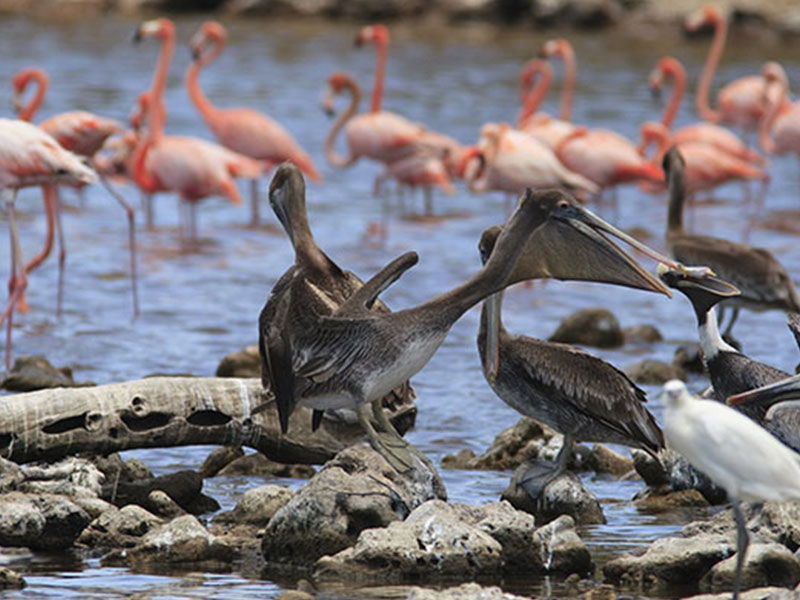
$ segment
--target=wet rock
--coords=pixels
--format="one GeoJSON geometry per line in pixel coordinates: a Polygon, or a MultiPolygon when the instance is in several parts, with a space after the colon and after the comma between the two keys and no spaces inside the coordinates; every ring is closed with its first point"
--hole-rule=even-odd
{"type": "Polygon", "coordinates": [[[90,517],[84,510],[64,496],[49,494],[28,494],[20,492],[10,492],[0,496],[0,546],[24,546],[32,549],[53,550],[62,549],[70,547],[79,534],[90,523],[90,517]]]}
{"type": "MultiPolygon", "coordinates": [[[[797,600],[797,594],[799,590],[790,591],[784,588],[774,587],[763,587],[753,589],[740,591],[739,596],[739,600],[797,600]]],[[[731,594],[729,590],[728,592],[715,594],[701,594],[688,597],[686,600],[731,600],[731,594]]]]}
{"type": "Polygon", "coordinates": [[[217,368],[215,374],[218,377],[255,378],[261,377],[261,360],[257,345],[251,345],[240,351],[226,356],[222,359],[217,368]]]}
{"type": "Polygon", "coordinates": [[[0,566],[0,590],[9,589],[22,589],[27,585],[23,577],[11,569],[0,566]]]}
{"type": "Polygon", "coordinates": [[[555,332],[549,339],[551,341],[605,348],[612,348],[622,346],[624,338],[617,318],[608,309],[598,308],[589,308],[577,311],[563,320],[555,332]]]}
{"type": "Polygon", "coordinates": [[[305,464],[288,464],[272,461],[261,453],[254,453],[235,459],[219,471],[218,475],[231,475],[266,476],[305,479],[311,478],[316,472],[313,466],[305,464]]]}
{"type": "Polygon", "coordinates": [[[705,373],[705,369],[699,344],[681,345],[675,351],[673,358],[672,364],[682,369],[687,372],[701,374],[705,373]]]}
{"type": "Polygon", "coordinates": [[[429,588],[413,587],[405,600],[517,600],[522,600],[524,597],[519,596],[505,592],[500,587],[486,587],[473,582],[440,590],[429,588]]]}
{"type": "Polygon", "coordinates": [[[667,449],[660,452],[658,461],[644,452],[635,450],[633,452],[635,469],[649,486],[656,488],[667,488],[674,491],[694,489],[700,492],[711,505],[720,504],[726,501],[727,495],[725,491],[714,483],[704,474],[696,469],[678,454],[671,450],[667,449]]]}
{"type": "MultiPolygon", "coordinates": [[[[756,543],[750,545],[745,556],[745,561],[742,567],[742,589],[771,585],[792,588],[800,581],[800,562],[785,546],[775,543],[756,543]]],[[[701,590],[719,591],[732,589],[735,574],[736,554],[716,564],[701,580],[700,585],[701,590]]]]}
{"type": "Polygon", "coordinates": [[[645,493],[635,498],[633,502],[637,508],[651,512],[660,512],[672,510],[676,508],[684,508],[707,507],[711,505],[699,491],[691,489],[689,490],[671,491],[667,489],[655,490],[652,488],[648,488],[645,493]]]}
{"type": "Polygon", "coordinates": [[[244,450],[238,446],[225,446],[215,449],[208,455],[198,470],[199,475],[204,479],[215,476],[230,463],[244,456],[244,450]]]}
{"type": "Polygon", "coordinates": [[[219,514],[214,518],[214,522],[221,523],[244,523],[259,526],[265,526],[278,510],[291,500],[294,493],[287,488],[275,485],[264,485],[246,491],[236,505],[233,510],[219,514]]]}
{"type": "Polygon", "coordinates": [[[632,459],[622,455],[614,451],[602,444],[596,444],[595,443],[586,460],[586,468],[593,470],[598,473],[602,473],[614,475],[620,477],[625,476],[629,476],[635,472],[632,459]]]}
{"type": "Polygon", "coordinates": [[[527,461],[538,456],[542,447],[557,434],[550,428],[529,417],[523,417],[514,425],[505,429],[496,437],[491,446],[483,455],[477,457],[469,450],[463,450],[457,455],[447,455],[442,461],[442,468],[493,470],[506,470],[514,468],[527,461]]]}
{"type": "Polygon", "coordinates": [[[285,590],[277,596],[276,600],[315,600],[315,595],[311,593],[299,590],[285,590]]]}
{"type": "Polygon", "coordinates": [[[334,554],[354,544],[364,529],[385,527],[391,522],[404,519],[413,509],[429,499],[446,497],[443,484],[437,473],[430,467],[419,466],[407,474],[401,475],[390,466],[382,456],[365,443],[345,449],[330,461],[275,514],[267,526],[262,545],[262,553],[267,562],[309,565],[325,554],[334,554]]]}
{"type": "Polygon", "coordinates": [[[547,485],[541,495],[534,501],[521,485],[522,477],[527,469],[527,465],[522,465],[514,473],[508,486],[502,494],[502,499],[506,500],[516,508],[532,514],[538,523],[545,523],[553,520],[562,515],[568,515],[580,524],[594,524],[606,522],[602,509],[598,500],[583,484],[573,472],[566,472],[547,485]]]}
{"type": "MultiPolygon", "coordinates": [[[[742,512],[750,532],[751,542],[756,543],[779,543],[791,549],[800,548],[800,502],[768,502],[759,507],[755,505],[746,503],[741,505],[742,512]]],[[[731,544],[735,543],[736,529],[732,511],[728,509],[715,514],[712,518],[695,521],[684,526],[680,533],[685,536],[715,535],[727,536],[731,544]]]]}
{"type": "Polygon", "coordinates": [[[638,384],[649,385],[661,385],[671,379],[680,379],[686,382],[686,373],[674,364],[667,363],[654,359],[645,359],[637,363],[630,365],[624,369],[625,374],[638,384]]]}
{"type": "Polygon", "coordinates": [[[153,529],[162,525],[164,521],[138,505],[131,504],[122,508],[113,507],[92,521],[81,533],[75,543],[88,548],[129,548],[141,543],[143,536],[153,529]]]}
{"type": "Polygon", "coordinates": [[[653,343],[663,341],[663,337],[659,330],[654,325],[637,325],[623,328],[624,344],[634,344],[653,343]]]}
{"type": "Polygon", "coordinates": [[[212,499],[202,495],[202,488],[203,480],[199,473],[189,470],[184,470],[147,480],[109,483],[103,486],[102,497],[119,507],[129,504],[138,504],[157,514],[166,516],[174,513],[172,511],[164,512],[160,496],[150,497],[151,493],[155,491],[163,492],[184,511],[194,514],[201,514],[205,512],[212,512],[219,509],[219,505],[212,499]]]}
{"type": "Polygon", "coordinates": [[[49,388],[93,386],[93,383],[77,383],[73,380],[71,369],[67,367],[56,368],[44,357],[39,355],[23,356],[16,359],[9,373],[0,383],[0,387],[11,391],[26,392],[49,388]]]}
{"type": "Polygon", "coordinates": [[[135,458],[131,458],[123,461],[117,452],[106,456],[95,456],[87,457],[105,476],[107,482],[125,482],[147,480],[152,479],[153,475],[145,463],[139,459],[135,458]]]}
{"type": "Polygon", "coordinates": [[[73,458],[68,458],[53,464],[47,464],[25,465],[20,468],[21,478],[17,486],[16,490],[32,493],[42,493],[59,494],[71,497],[97,498],[100,494],[105,476],[93,463],[85,459],[73,458]]]}
{"type": "Polygon", "coordinates": [[[214,568],[208,565],[228,566],[234,555],[233,548],[208,532],[193,515],[186,515],[174,519],[163,526],[150,530],[137,545],[122,552],[117,551],[110,553],[103,558],[103,564],[128,564],[136,568],[160,570],[170,565],[203,563],[208,568],[214,568]]]}
{"type": "Polygon", "coordinates": [[[712,535],[702,535],[689,538],[668,537],[657,540],[642,554],[637,556],[626,554],[610,561],[603,569],[605,580],[616,584],[653,590],[661,590],[677,585],[694,585],[717,563],[734,553],[735,547],[726,536],[712,535]]]}

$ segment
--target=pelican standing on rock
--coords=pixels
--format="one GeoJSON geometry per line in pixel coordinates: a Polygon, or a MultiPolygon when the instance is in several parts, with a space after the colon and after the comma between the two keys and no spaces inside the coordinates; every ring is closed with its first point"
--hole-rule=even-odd
{"type": "Polygon", "coordinates": [[[732,283],[742,294],[725,301],[733,307],[733,313],[722,336],[729,337],[740,307],[760,311],[771,309],[800,312],[800,298],[786,270],[768,250],[749,246],[710,236],[687,234],[683,228],[683,207],[686,197],[685,163],[677,148],[673,146],[664,156],[663,165],[669,183],[669,202],[666,240],[669,253],[678,262],[689,265],[705,265],[721,278],[732,283]]]}
{"type": "Polygon", "coordinates": [[[741,571],[749,541],[749,534],[739,502],[787,501],[800,498],[800,456],[785,446],[767,431],[740,413],[719,402],[694,398],[680,380],[671,380],[664,385],[665,408],[664,419],[664,433],[670,446],[726,491],[731,502],[737,529],[737,557],[732,599],[738,599],[741,582],[741,571]]]}
{"type": "MultiPolygon", "coordinates": [[[[537,498],[547,485],[565,471],[576,440],[617,443],[639,448],[654,456],[663,448],[663,436],[654,418],[645,407],[646,395],[625,374],[608,363],[574,346],[510,334],[503,326],[501,319],[502,291],[484,300],[478,337],[478,345],[485,377],[496,394],[510,406],[523,414],[541,421],[565,435],[563,445],[554,463],[538,462],[529,466],[522,478],[522,486],[533,499],[537,498]]],[[[591,222],[596,229],[595,260],[569,254],[561,256],[563,271],[551,274],[563,278],[605,282],[663,293],[669,296],[669,290],[627,254],[602,236],[601,231],[615,235],[660,260],[660,256],[620,231],[595,217],[591,222]]],[[[501,228],[496,226],[485,231],[480,242],[481,257],[484,262],[489,259],[501,228]]],[[[526,259],[540,259],[541,252],[524,252],[518,260],[518,267],[523,267],[526,259]]],[[[589,211],[574,206],[575,218],[584,220],[589,211]]],[[[546,248],[546,239],[537,240],[535,233],[528,242],[546,248]]]]}

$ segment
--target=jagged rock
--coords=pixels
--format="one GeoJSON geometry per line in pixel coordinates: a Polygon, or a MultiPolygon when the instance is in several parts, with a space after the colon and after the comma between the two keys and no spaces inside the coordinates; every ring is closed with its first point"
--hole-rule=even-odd
{"type": "Polygon", "coordinates": [[[711,505],[722,504],[727,498],[727,493],[704,474],[696,469],[677,453],[669,449],[660,452],[658,461],[643,451],[633,450],[634,462],[635,469],[649,486],[660,489],[665,488],[675,491],[694,489],[700,492],[711,505]]]}
{"type": "Polygon", "coordinates": [[[674,353],[672,364],[682,369],[686,372],[692,373],[703,374],[705,369],[699,344],[692,344],[679,346],[674,353]]]}
{"type": "Polygon", "coordinates": [[[138,505],[132,504],[121,508],[113,507],[92,521],[81,533],[75,543],[88,548],[129,548],[141,543],[143,536],[156,527],[163,525],[164,521],[138,505]]]}
{"type": "Polygon", "coordinates": [[[630,344],[653,343],[663,341],[663,337],[659,330],[654,325],[637,325],[623,328],[622,330],[625,344],[630,344]]]}
{"type": "Polygon", "coordinates": [[[570,515],[578,524],[602,524],[606,522],[602,509],[598,500],[583,484],[575,474],[569,471],[563,474],[547,485],[539,498],[534,501],[524,489],[520,483],[524,474],[527,469],[527,465],[522,465],[514,473],[508,486],[502,494],[502,499],[509,501],[514,507],[534,515],[538,523],[545,523],[553,520],[562,515],[570,515]]]}
{"type": "Polygon", "coordinates": [[[58,494],[75,498],[79,497],[96,499],[100,494],[105,476],[93,463],[85,459],[75,458],[67,458],[53,464],[47,464],[25,465],[20,468],[21,479],[18,483],[16,490],[31,493],[39,493],[58,494]]]}
{"type": "MultiPolygon", "coordinates": [[[[775,543],[754,543],[748,547],[742,569],[742,589],[771,585],[786,587],[794,587],[800,580],[800,562],[785,546],[775,543]]],[[[718,591],[731,589],[734,581],[736,559],[734,555],[716,564],[703,578],[700,583],[701,590],[718,591]]]]}
{"type": "Polygon", "coordinates": [[[1,457],[0,458],[0,494],[16,490],[18,485],[22,480],[22,471],[20,465],[14,462],[1,457]]]}
{"type": "Polygon", "coordinates": [[[680,379],[686,382],[686,373],[681,369],[673,364],[666,363],[655,359],[644,359],[625,368],[624,371],[635,383],[646,385],[661,385],[672,379],[680,379]]]}
{"type": "Polygon", "coordinates": [[[106,456],[96,456],[86,457],[106,476],[106,482],[120,482],[139,481],[153,478],[152,473],[145,463],[139,459],[135,458],[131,458],[123,461],[117,452],[106,456]]]}
{"type": "Polygon", "coordinates": [[[0,546],[23,546],[33,549],[56,550],[70,547],[79,534],[90,523],[90,517],[84,510],[64,496],[49,494],[28,494],[20,492],[10,492],[0,496],[0,546]]]}
{"type": "Polygon", "coordinates": [[[522,600],[526,597],[519,596],[505,592],[500,587],[486,587],[476,583],[472,582],[440,590],[429,588],[413,587],[405,600],[522,600]]]}
{"type": "Polygon", "coordinates": [[[218,377],[252,378],[261,376],[261,360],[257,345],[251,345],[238,352],[225,356],[218,365],[215,374],[218,377]]]}
{"type": "Polygon", "coordinates": [[[555,332],[549,339],[551,341],[605,348],[612,348],[621,346],[625,340],[617,318],[608,309],[598,308],[580,309],[563,320],[555,332]]]}
{"type": "Polygon", "coordinates": [[[247,490],[243,495],[233,510],[219,514],[214,518],[214,522],[221,523],[243,523],[261,526],[265,526],[278,510],[292,499],[294,493],[287,488],[275,485],[265,485],[247,490]]]}
{"type": "MultiPolygon", "coordinates": [[[[751,542],[756,543],[776,542],[793,549],[800,547],[800,502],[766,502],[759,508],[755,505],[744,503],[741,508],[750,532],[751,542]]],[[[720,512],[708,519],[699,520],[688,524],[682,528],[681,532],[683,536],[716,535],[727,536],[731,543],[735,543],[736,529],[732,511],[728,509],[720,512]]]]}
{"type": "Polygon", "coordinates": [[[124,551],[113,551],[102,558],[105,565],[127,564],[136,568],[160,570],[169,565],[192,563],[212,564],[224,568],[229,568],[229,563],[235,557],[233,548],[207,531],[193,515],[186,515],[174,519],[166,524],[151,530],[145,534],[140,543],[133,547],[124,551]]]}
{"type": "Polygon", "coordinates": [[[598,473],[604,473],[614,475],[620,477],[624,476],[629,477],[635,474],[633,460],[614,451],[602,444],[595,444],[587,456],[585,467],[598,473]]]}
{"type": "Polygon", "coordinates": [[[151,497],[151,493],[155,491],[163,492],[184,511],[196,514],[218,510],[219,506],[216,502],[202,495],[203,478],[196,471],[184,470],[147,480],[109,483],[103,486],[102,497],[119,507],[134,503],[140,505],[157,514],[164,516],[170,516],[175,514],[173,510],[169,508],[165,513],[163,499],[158,495],[151,497]]]}
{"type": "Polygon", "coordinates": [[[489,578],[497,580],[505,573],[519,572],[522,564],[528,572],[588,572],[591,567],[591,558],[586,547],[574,531],[574,521],[566,516],[546,526],[535,530],[533,520],[518,514],[506,504],[497,504],[480,507],[447,504],[441,501],[431,500],[414,510],[405,521],[392,523],[386,528],[369,529],[362,532],[355,546],[346,549],[333,556],[325,556],[317,561],[314,573],[316,579],[347,579],[362,582],[399,582],[418,579],[489,578]]]}
{"type": "Polygon", "coordinates": [[[671,491],[667,490],[654,490],[654,488],[648,488],[645,493],[636,497],[633,502],[637,508],[651,512],[660,512],[672,510],[676,508],[699,507],[706,507],[710,506],[708,502],[702,494],[698,491],[693,489],[689,490],[671,491]]]}
{"type": "Polygon", "coordinates": [[[9,589],[22,589],[27,585],[24,578],[10,568],[0,566],[0,590],[9,589]]]}
{"type": "Polygon", "coordinates": [[[244,450],[238,446],[224,446],[215,449],[207,456],[198,470],[199,475],[204,479],[215,476],[225,467],[232,462],[244,456],[244,450]]]}
{"type": "Polygon", "coordinates": [[[714,535],[702,535],[688,538],[679,538],[673,537],[658,539],[649,546],[643,554],[637,556],[626,554],[607,563],[603,569],[605,580],[613,583],[646,589],[663,590],[675,585],[694,585],[717,563],[734,553],[735,547],[726,536],[714,535]]]}
{"type": "Polygon", "coordinates": [[[254,453],[235,459],[219,471],[218,475],[254,475],[303,479],[310,479],[317,472],[313,466],[305,464],[289,464],[272,461],[261,453],[254,453]]]}
{"type": "MultiPolygon", "coordinates": [[[[775,587],[763,587],[747,590],[743,590],[739,592],[739,600],[797,600],[799,590],[795,589],[794,591],[783,588],[775,587]]],[[[728,592],[715,594],[701,594],[688,597],[684,600],[731,600],[731,594],[729,590],[728,592]]]]}
{"type": "Polygon", "coordinates": [[[32,356],[22,356],[16,359],[10,371],[0,384],[0,388],[20,392],[26,392],[49,388],[93,386],[93,383],[75,383],[70,367],[55,368],[44,356],[38,355],[32,356]]]}
{"type": "Polygon", "coordinates": [[[446,497],[443,483],[431,466],[420,464],[409,473],[402,475],[393,469],[382,456],[366,444],[359,444],[344,450],[329,462],[278,511],[269,522],[262,542],[262,553],[268,563],[311,564],[324,554],[333,554],[354,544],[364,529],[385,527],[391,522],[404,519],[415,508],[427,500],[446,497]]]}

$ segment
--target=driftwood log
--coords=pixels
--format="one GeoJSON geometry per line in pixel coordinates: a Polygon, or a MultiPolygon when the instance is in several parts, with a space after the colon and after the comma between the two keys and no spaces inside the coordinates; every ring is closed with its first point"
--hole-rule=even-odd
{"type": "MultiPolygon", "coordinates": [[[[253,415],[251,410],[269,400],[258,379],[172,377],[154,377],[123,383],[84,388],[60,388],[0,397],[0,456],[22,463],[38,460],[54,460],[77,453],[105,454],[132,449],[206,444],[246,446],[258,450],[272,460],[289,463],[323,463],[344,448],[362,439],[363,432],[358,424],[344,420],[324,419],[321,428],[311,433],[311,410],[296,409],[291,418],[288,434],[281,436],[275,403],[253,415]]],[[[413,424],[416,410],[412,402],[384,410],[402,433],[413,424]]]]}

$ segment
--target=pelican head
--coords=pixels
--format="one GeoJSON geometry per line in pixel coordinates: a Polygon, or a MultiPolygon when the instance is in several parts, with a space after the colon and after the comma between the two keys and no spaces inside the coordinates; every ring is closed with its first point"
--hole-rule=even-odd
{"type": "MultiPolygon", "coordinates": [[[[506,285],[529,279],[546,278],[603,282],[657,292],[671,296],[670,290],[609,238],[613,236],[646,255],[673,268],[678,268],[677,263],[655,251],[608,223],[580,205],[572,196],[560,190],[549,190],[536,194],[537,223],[527,240],[514,268],[506,281],[506,285]]],[[[484,232],[481,242],[482,252],[490,253],[500,228],[490,228],[484,232]]]]}
{"type": "Polygon", "coordinates": [[[705,266],[693,267],[687,267],[680,265],[676,268],[671,268],[661,263],[657,268],[657,272],[660,278],[668,287],[678,290],[690,299],[699,320],[704,319],[707,312],[716,304],[728,298],[739,295],[740,291],[733,285],[717,277],[712,270],[705,266]]]}
{"type": "Polygon", "coordinates": [[[743,404],[771,406],[779,402],[790,400],[800,399],[800,375],[796,375],[771,384],[728,397],[727,404],[734,406],[743,404]]]}
{"type": "Polygon", "coordinates": [[[294,238],[297,223],[293,220],[296,209],[301,207],[305,211],[305,184],[301,171],[292,162],[284,162],[277,169],[270,184],[269,195],[270,204],[284,229],[288,234],[293,245],[297,242],[294,238]]]}

